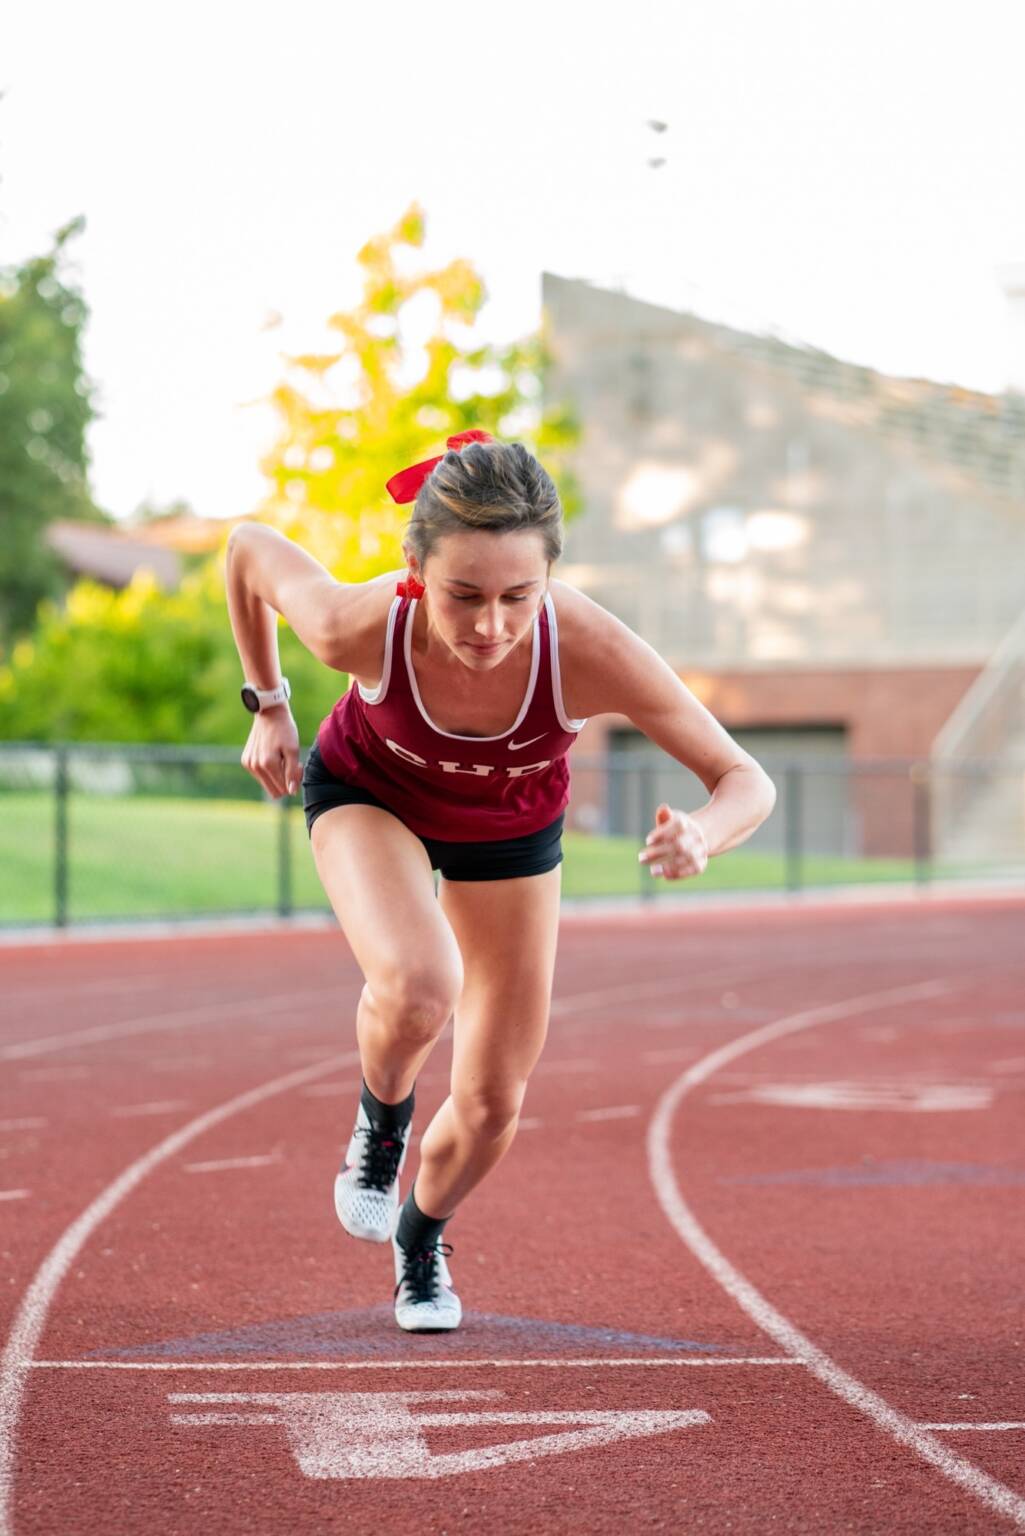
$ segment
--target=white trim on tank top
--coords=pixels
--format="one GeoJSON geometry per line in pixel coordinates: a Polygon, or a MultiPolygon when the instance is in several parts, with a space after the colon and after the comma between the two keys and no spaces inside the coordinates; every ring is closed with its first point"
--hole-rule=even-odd
{"type": "Polygon", "coordinates": [[[376,690],[368,690],[360,683],[356,682],[360,695],[367,704],[377,704],[382,702],[387,691],[391,672],[395,623],[398,610],[402,600],[401,596],[396,595],[392,601],[387,622],[385,650],[382,676],[376,690]]]}
{"type": "MultiPolygon", "coordinates": [[[[494,737],[462,736],[440,730],[430,719],[423,707],[412,666],[410,650],[412,627],[407,615],[405,657],[414,697],[424,719],[438,734],[464,740],[498,740],[515,732],[525,715],[534,691],[539,664],[539,624],[535,618],[532,634],[532,665],[526,696],[517,720],[507,733],[494,737]]],[[[587,722],[587,717],[572,720],[567,717],[562,693],[556,610],[550,592],[544,597],[550,628],[550,651],[552,666],[553,700],[558,719],[563,729],[576,734],[587,722]]],[[[361,683],[357,684],[360,695],[367,704],[378,704],[384,700],[390,679],[396,618],[402,599],[396,594],[389,611],[382,678],[375,690],[367,690],[361,683]]]]}
{"type": "Polygon", "coordinates": [[[423,704],[418,687],[412,662],[411,645],[417,599],[411,599],[406,621],[403,647],[407,674],[410,682],[412,695],[423,718],[432,731],[441,736],[453,739],[473,741],[498,741],[513,734],[519,727],[527,713],[535,690],[540,658],[540,633],[539,618],[535,616],[532,631],[532,653],[530,674],[524,698],[517,716],[512,726],[506,731],[493,736],[463,735],[442,730],[432,721],[423,704]]]}
{"type": "Polygon", "coordinates": [[[578,719],[569,719],[566,713],[563,699],[559,658],[558,627],[554,602],[549,591],[546,595],[545,603],[549,618],[550,649],[552,669],[553,699],[558,719],[564,730],[576,733],[586,724],[589,717],[578,719]]]}

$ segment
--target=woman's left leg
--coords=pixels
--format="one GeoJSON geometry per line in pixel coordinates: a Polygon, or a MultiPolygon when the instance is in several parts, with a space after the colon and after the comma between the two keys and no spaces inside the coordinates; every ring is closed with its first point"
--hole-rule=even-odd
{"type": "Polygon", "coordinates": [[[547,1033],[557,941],[562,864],[543,874],[495,881],[439,881],[439,902],[453,930],[463,958],[464,984],[455,1009],[451,1092],[423,1133],[415,1189],[416,1207],[429,1216],[446,1219],[512,1145],[529,1075],[538,1059],[547,1033]]]}

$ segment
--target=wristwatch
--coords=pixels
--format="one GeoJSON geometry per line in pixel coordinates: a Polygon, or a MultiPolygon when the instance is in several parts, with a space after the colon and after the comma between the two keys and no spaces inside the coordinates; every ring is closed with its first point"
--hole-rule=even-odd
{"type": "Polygon", "coordinates": [[[290,685],[287,677],[283,677],[279,685],[272,689],[260,689],[246,681],[241,690],[241,699],[247,710],[254,714],[270,708],[290,699],[290,685]]]}

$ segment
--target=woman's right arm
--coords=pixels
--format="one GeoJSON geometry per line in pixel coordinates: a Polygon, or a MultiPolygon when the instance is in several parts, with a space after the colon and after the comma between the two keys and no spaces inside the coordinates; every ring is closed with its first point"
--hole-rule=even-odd
{"type": "Polygon", "coordinates": [[[355,590],[336,581],[324,567],[299,546],[268,525],[245,523],[237,525],[229,537],[226,554],[226,582],[227,600],[236,643],[246,677],[258,687],[272,687],[280,678],[274,612],[281,614],[306,648],[327,665],[336,666],[342,596],[355,590]]]}
{"type": "MultiPolygon", "coordinates": [[[[351,592],[299,546],[269,526],[251,523],[237,525],[229,537],[226,553],[226,594],[231,624],[245,679],[261,690],[273,688],[281,679],[276,616],[280,612],[309,651],[330,666],[337,666],[340,633],[340,599],[351,592]]],[[[299,779],[299,740],[288,702],[255,714],[241,762],[275,798],[294,791],[299,779]]]]}

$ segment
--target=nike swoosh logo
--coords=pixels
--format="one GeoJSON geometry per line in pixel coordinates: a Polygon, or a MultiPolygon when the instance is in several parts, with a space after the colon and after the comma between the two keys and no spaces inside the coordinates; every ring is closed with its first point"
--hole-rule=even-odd
{"type": "Polygon", "coordinates": [[[510,750],[519,750],[539,740],[549,733],[545,732],[525,742],[520,743],[510,742],[509,747],[510,750]]]}

